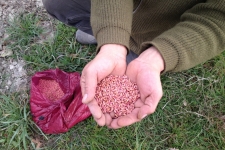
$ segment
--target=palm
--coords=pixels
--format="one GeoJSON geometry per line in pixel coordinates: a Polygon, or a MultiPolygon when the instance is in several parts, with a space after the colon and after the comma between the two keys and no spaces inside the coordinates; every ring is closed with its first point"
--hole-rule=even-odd
{"type": "Polygon", "coordinates": [[[140,102],[137,102],[136,106],[140,108],[139,112],[137,117],[141,119],[145,114],[150,114],[154,112],[159,101],[162,95],[162,88],[160,78],[160,74],[157,72],[151,69],[151,67],[143,62],[137,59],[129,66],[128,67],[127,71],[127,75],[135,82],[137,83],[141,96],[140,102]],[[135,72],[136,70],[136,75],[131,72],[135,72]]]}
{"type": "Polygon", "coordinates": [[[155,110],[159,101],[162,96],[162,88],[160,78],[160,72],[156,71],[148,64],[139,59],[136,59],[130,63],[127,68],[126,74],[132,81],[137,83],[140,92],[141,98],[135,104],[135,108],[132,112],[131,114],[113,120],[110,126],[112,128],[118,128],[132,124],[139,121],[144,117],[147,115],[152,114],[155,110]]]}

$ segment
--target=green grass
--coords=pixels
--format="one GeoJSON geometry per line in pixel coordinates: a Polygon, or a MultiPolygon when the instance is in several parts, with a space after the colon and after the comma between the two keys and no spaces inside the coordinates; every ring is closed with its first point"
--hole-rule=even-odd
{"type": "Polygon", "coordinates": [[[55,26],[56,30],[55,35],[53,40],[48,40],[42,43],[38,42],[41,40],[40,36],[44,33],[44,29],[40,25],[41,19],[33,14],[22,14],[10,23],[11,25],[7,30],[9,36],[7,40],[12,41],[9,47],[13,50],[16,57],[22,57],[26,61],[28,66],[33,68],[31,70],[38,71],[43,70],[51,68],[59,68],[66,71],[76,71],[81,72],[86,63],[90,61],[94,57],[95,53],[94,46],[81,45],[75,41],[74,34],[76,30],[74,28],[70,28],[64,25],[59,23],[55,26]]]}
{"type": "Polygon", "coordinates": [[[34,148],[36,147],[29,144],[32,139],[33,133],[43,133],[39,130],[38,132],[38,127],[32,122],[28,105],[28,101],[29,100],[25,99],[18,98],[19,96],[15,94],[8,96],[2,94],[0,97],[1,102],[0,109],[0,144],[0,148],[3,149],[3,148],[12,149],[16,148],[19,149],[28,149],[28,145],[32,146],[34,148]]]}
{"type": "MultiPolygon", "coordinates": [[[[164,95],[159,104],[157,110],[154,114],[149,116],[142,121],[125,128],[114,130],[97,126],[95,122],[91,117],[75,126],[67,133],[55,135],[44,135],[35,125],[31,119],[29,108],[29,99],[19,99],[19,95],[15,93],[10,95],[2,95],[0,98],[0,147],[8,149],[35,149],[35,144],[31,139],[38,139],[42,144],[42,149],[72,149],[88,149],[93,150],[98,149],[103,150],[107,149],[111,150],[125,150],[129,149],[134,150],[157,150],[174,148],[179,149],[186,150],[225,149],[225,106],[224,102],[225,98],[225,53],[222,54],[207,62],[189,70],[178,73],[168,73],[162,76],[164,95]]],[[[31,76],[35,71],[39,71],[51,68],[58,68],[70,72],[79,71],[95,56],[95,46],[81,45],[75,41],[74,36],[75,29],[56,22],[54,25],[56,32],[53,40],[46,41],[43,43],[38,43],[40,36],[44,31],[39,25],[40,17],[30,14],[25,14],[13,21],[8,30],[9,35],[9,40],[13,41],[10,47],[14,50],[15,57],[23,58],[27,63],[27,70],[29,70],[31,76]]]]}

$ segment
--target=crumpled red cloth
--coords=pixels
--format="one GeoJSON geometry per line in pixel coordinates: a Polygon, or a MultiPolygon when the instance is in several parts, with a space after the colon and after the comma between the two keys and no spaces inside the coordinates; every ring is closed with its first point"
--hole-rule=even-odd
{"type": "Polygon", "coordinates": [[[50,134],[54,134],[66,132],[75,125],[80,122],[89,117],[91,114],[87,106],[82,103],[82,96],[80,84],[80,74],[76,72],[71,73],[67,73],[59,69],[52,69],[54,70],[49,70],[35,73],[32,77],[31,81],[30,100],[30,105],[31,113],[33,120],[44,133],[50,134]],[[56,101],[52,101],[48,99],[41,93],[40,86],[38,86],[40,79],[53,80],[57,81],[64,94],[64,96],[60,99],[56,101]]]}

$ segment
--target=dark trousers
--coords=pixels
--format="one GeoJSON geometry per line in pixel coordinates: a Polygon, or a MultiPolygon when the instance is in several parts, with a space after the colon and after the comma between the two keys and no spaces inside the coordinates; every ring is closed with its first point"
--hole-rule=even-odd
{"type": "MultiPolygon", "coordinates": [[[[91,1],[89,0],[42,0],[45,8],[49,14],[58,20],[66,24],[77,28],[86,33],[93,35],[92,29],[90,23],[90,13],[91,1]]],[[[128,63],[139,56],[132,51],[130,51],[130,52],[127,56],[127,63],[128,63]]]]}
{"type": "Polygon", "coordinates": [[[86,33],[93,35],[90,23],[90,10],[91,4],[90,0],[42,0],[45,8],[49,14],[58,20],[66,24],[77,28],[86,33]]]}

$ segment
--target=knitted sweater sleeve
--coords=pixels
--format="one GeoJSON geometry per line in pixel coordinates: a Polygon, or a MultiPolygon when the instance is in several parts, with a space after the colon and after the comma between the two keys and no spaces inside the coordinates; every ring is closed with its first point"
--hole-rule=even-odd
{"type": "Polygon", "coordinates": [[[155,38],[151,41],[142,43],[142,50],[144,50],[151,45],[155,46],[163,56],[165,63],[165,68],[164,72],[169,72],[167,71],[175,72],[188,69],[196,65],[206,61],[212,58],[222,52],[225,48],[225,0],[208,0],[204,3],[200,3],[188,10],[181,16],[180,21],[177,25],[155,38]]]}
{"type": "Polygon", "coordinates": [[[98,44],[97,49],[98,51],[102,45],[110,43],[120,44],[126,46],[128,50],[129,48],[129,43],[131,30],[132,22],[133,0],[91,0],[91,24],[93,32],[94,35],[97,40],[98,44]]]}

